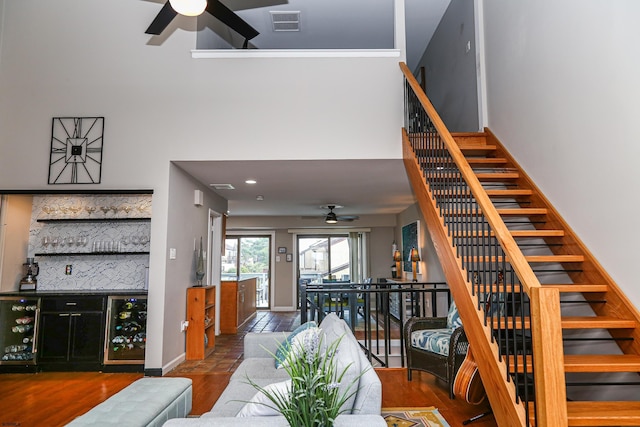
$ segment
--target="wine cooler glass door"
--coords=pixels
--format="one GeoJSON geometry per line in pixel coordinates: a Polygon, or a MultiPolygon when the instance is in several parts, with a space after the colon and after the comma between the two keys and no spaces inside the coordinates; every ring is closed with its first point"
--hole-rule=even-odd
{"type": "Polygon", "coordinates": [[[0,297],[0,364],[9,364],[32,365],[36,363],[35,358],[37,338],[36,338],[39,303],[38,298],[6,297],[0,297]]]}
{"type": "Polygon", "coordinates": [[[147,296],[117,297],[109,297],[107,336],[105,342],[105,364],[143,364],[145,356],[146,336],[147,296]]]}

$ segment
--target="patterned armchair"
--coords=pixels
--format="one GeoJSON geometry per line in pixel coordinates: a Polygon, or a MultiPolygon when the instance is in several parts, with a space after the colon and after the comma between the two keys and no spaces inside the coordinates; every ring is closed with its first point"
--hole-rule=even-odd
{"type": "Polygon", "coordinates": [[[421,370],[427,372],[444,381],[448,385],[450,397],[454,399],[453,386],[455,376],[466,355],[468,342],[454,301],[450,307],[447,317],[414,317],[409,319],[404,326],[404,340],[407,357],[408,379],[412,380],[412,370],[421,370]]]}

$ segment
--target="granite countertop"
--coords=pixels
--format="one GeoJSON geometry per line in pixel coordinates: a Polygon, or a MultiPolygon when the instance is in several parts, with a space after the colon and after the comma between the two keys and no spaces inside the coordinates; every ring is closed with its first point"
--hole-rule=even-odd
{"type": "Polygon", "coordinates": [[[148,291],[143,289],[101,289],[97,290],[85,289],[80,289],[78,290],[59,290],[13,291],[8,291],[0,292],[0,296],[16,296],[35,297],[54,296],[77,295],[100,295],[104,296],[117,295],[147,295],[148,291]]]}

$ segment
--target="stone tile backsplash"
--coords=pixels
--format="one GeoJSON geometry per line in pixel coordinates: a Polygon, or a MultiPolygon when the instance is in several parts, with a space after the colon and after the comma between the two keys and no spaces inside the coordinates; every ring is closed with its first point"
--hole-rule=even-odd
{"type": "MultiPolygon", "coordinates": [[[[102,221],[104,219],[151,218],[151,195],[101,195],[97,196],[85,195],[41,195],[34,196],[29,239],[29,256],[33,257],[37,253],[149,252],[150,222],[102,221]],[[62,219],[96,219],[101,221],[73,222],[38,222],[37,219],[62,219]]],[[[38,290],[93,290],[116,289],[146,289],[147,285],[149,256],[145,254],[129,254],[112,253],[99,255],[35,256],[41,270],[38,276],[38,290]]]]}

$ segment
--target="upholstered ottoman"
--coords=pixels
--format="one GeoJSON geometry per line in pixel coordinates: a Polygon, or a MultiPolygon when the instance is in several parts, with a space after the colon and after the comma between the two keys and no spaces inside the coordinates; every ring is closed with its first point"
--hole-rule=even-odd
{"type": "Polygon", "coordinates": [[[86,413],[73,420],[68,426],[117,426],[137,427],[149,426],[153,427],[161,426],[168,420],[174,418],[184,418],[191,412],[192,404],[192,380],[188,378],[166,377],[146,377],[136,381],[86,413]]]}

